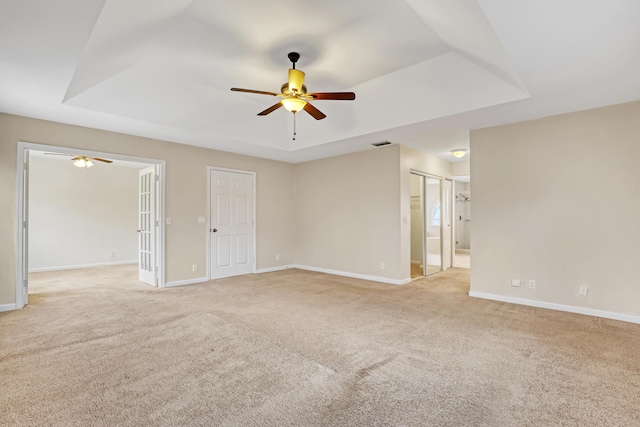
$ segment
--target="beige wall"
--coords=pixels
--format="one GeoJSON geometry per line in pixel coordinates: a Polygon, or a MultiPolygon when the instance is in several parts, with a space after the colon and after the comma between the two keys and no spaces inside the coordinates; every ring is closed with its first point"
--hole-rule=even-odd
{"type": "Polygon", "coordinates": [[[505,126],[473,131],[471,137],[473,160],[471,167],[474,223],[471,237],[473,250],[473,267],[471,271],[471,290],[500,296],[520,298],[640,316],[640,276],[637,269],[640,256],[640,166],[640,102],[619,105],[552,117],[505,126]],[[535,280],[537,288],[531,291],[526,285],[520,288],[510,287],[510,279],[535,280]],[[589,285],[589,296],[577,296],[580,285],[589,285]]]}
{"type": "Polygon", "coordinates": [[[411,251],[411,223],[410,184],[411,170],[451,178],[451,163],[400,145],[395,145],[351,154],[303,163],[296,165],[297,246],[296,263],[300,265],[361,275],[396,283],[410,281],[411,251]],[[381,270],[380,263],[385,263],[385,270],[381,270]]]}
{"type": "Polygon", "coordinates": [[[460,162],[452,163],[452,172],[454,176],[463,176],[470,175],[470,161],[463,161],[465,162],[460,162]]]}
{"type": "MultiPolygon", "coordinates": [[[[401,278],[400,249],[400,200],[398,196],[400,183],[398,169],[400,158],[400,146],[388,146],[366,151],[297,164],[296,171],[297,241],[296,263],[300,265],[395,280],[401,278]],[[380,263],[385,263],[385,270],[380,269],[380,263]]],[[[407,176],[407,191],[409,182],[407,176]]]]}
{"type": "Polygon", "coordinates": [[[31,156],[29,163],[29,271],[42,271],[59,268],[110,263],[136,262],[138,258],[138,169],[119,166],[115,163],[108,165],[99,163],[88,169],[74,167],[70,157],[55,156],[35,157],[31,156]]]}
{"type": "Polygon", "coordinates": [[[204,273],[204,268],[195,273],[191,271],[191,264],[206,265],[206,225],[197,223],[197,216],[207,216],[206,167],[211,166],[253,171],[257,172],[257,268],[261,269],[292,264],[294,260],[295,242],[295,219],[293,195],[293,180],[294,166],[290,164],[162,141],[4,114],[0,114],[0,304],[13,304],[15,299],[16,227],[16,181],[17,141],[69,147],[148,158],[166,160],[166,216],[172,217],[172,224],[166,226],[166,281],[176,281],[202,277],[204,273]],[[280,260],[275,262],[275,254],[280,254],[280,260]]]}

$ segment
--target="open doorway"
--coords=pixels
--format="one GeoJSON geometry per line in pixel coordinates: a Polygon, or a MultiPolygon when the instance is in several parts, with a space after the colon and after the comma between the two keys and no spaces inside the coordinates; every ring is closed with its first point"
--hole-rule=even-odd
{"type": "Polygon", "coordinates": [[[464,268],[470,268],[471,251],[470,244],[471,222],[471,203],[470,180],[470,175],[458,176],[455,179],[455,198],[454,211],[455,223],[455,247],[454,266],[464,268]]]}
{"type": "Polygon", "coordinates": [[[16,302],[17,308],[21,308],[29,302],[29,278],[56,271],[56,277],[71,277],[71,272],[110,266],[122,266],[123,274],[132,276],[132,280],[142,279],[142,273],[151,274],[144,282],[156,286],[163,286],[163,271],[159,268],[164,256],[161,243],[163,228],[158,220],[162,207],[162,182],[160,177],[165,162],[118,155],[34,144],[19,143],[20,173],[19,196],[23,202],[19,207],[18,237],[20,258],[17,265],[16,302]],[[141,171],[153,170],[152,178],[143,181],[141,171]],[[145,240],[141,238],[143,229],[154,236],[145,240]]]}

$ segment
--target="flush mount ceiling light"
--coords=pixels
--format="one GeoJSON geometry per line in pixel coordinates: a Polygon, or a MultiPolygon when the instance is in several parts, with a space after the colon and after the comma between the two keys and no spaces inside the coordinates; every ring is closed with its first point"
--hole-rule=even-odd
{"type": "Polygon", "coordinates": [[[465,156],[468,150],[467,149],[459,148],[458,149],[454,149],[450,151],[454,157],[459,158],[461,158],[465,156]]]}

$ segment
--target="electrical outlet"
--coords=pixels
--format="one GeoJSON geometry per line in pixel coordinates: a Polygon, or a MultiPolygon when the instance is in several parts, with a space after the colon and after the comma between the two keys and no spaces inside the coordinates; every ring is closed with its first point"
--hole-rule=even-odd
{"type": "Polygon", "coordinates": [[[579,287],[579,292],[577,293],[581,296],[587,296],[588,292],[588,286],[583,285],[579,287]]]}
{"type": "Polygon", "coordinates": [[[536,284],[535,280],[529,280],[529,289],[534,289],[536,288],[536,284]]]}
{"type": "Polygon", "coordinates": [[[381,263],[380,266],[380,270],[385,270],[385,263],[381,263]]]}
{"type": "Polygon", "coordinates": [[[279,261],[280,260],[280,256],[281,255],[277,254],[275,256],[276,261],[279,261]]]}
{"type": "Polygon", "coordinates": [[[197,272],[198,268],[199,267],[195,264],[193,265],[192,266],[192,270],[193,272],[197,272]]]}
{"type": "Polygon", "coordinates": [[[116,256],[116,252],[114,251],[112,251],[111,256],[112,258],[116,256]]]}
{"type": "Polygon", "coordinates": [[[521,285],[521,280],[516,279],[512,279],[511,282],[511,286],[516,287],[520,287],[521,285]]]}

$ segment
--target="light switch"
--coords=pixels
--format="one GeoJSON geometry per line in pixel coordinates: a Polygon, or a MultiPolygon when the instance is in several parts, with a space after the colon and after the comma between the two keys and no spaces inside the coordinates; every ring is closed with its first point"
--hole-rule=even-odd
{"type": "Polygon", "coordinates": [[[205,222],[205,217],[203,216],[199,216],[198,219],[198,223],[204,224],[205,222]]]}
{"type": "Polygon", "coordinates": [[[171,224],[171,217],[166,217],[166,224],[169,225],[171,224]]]}

